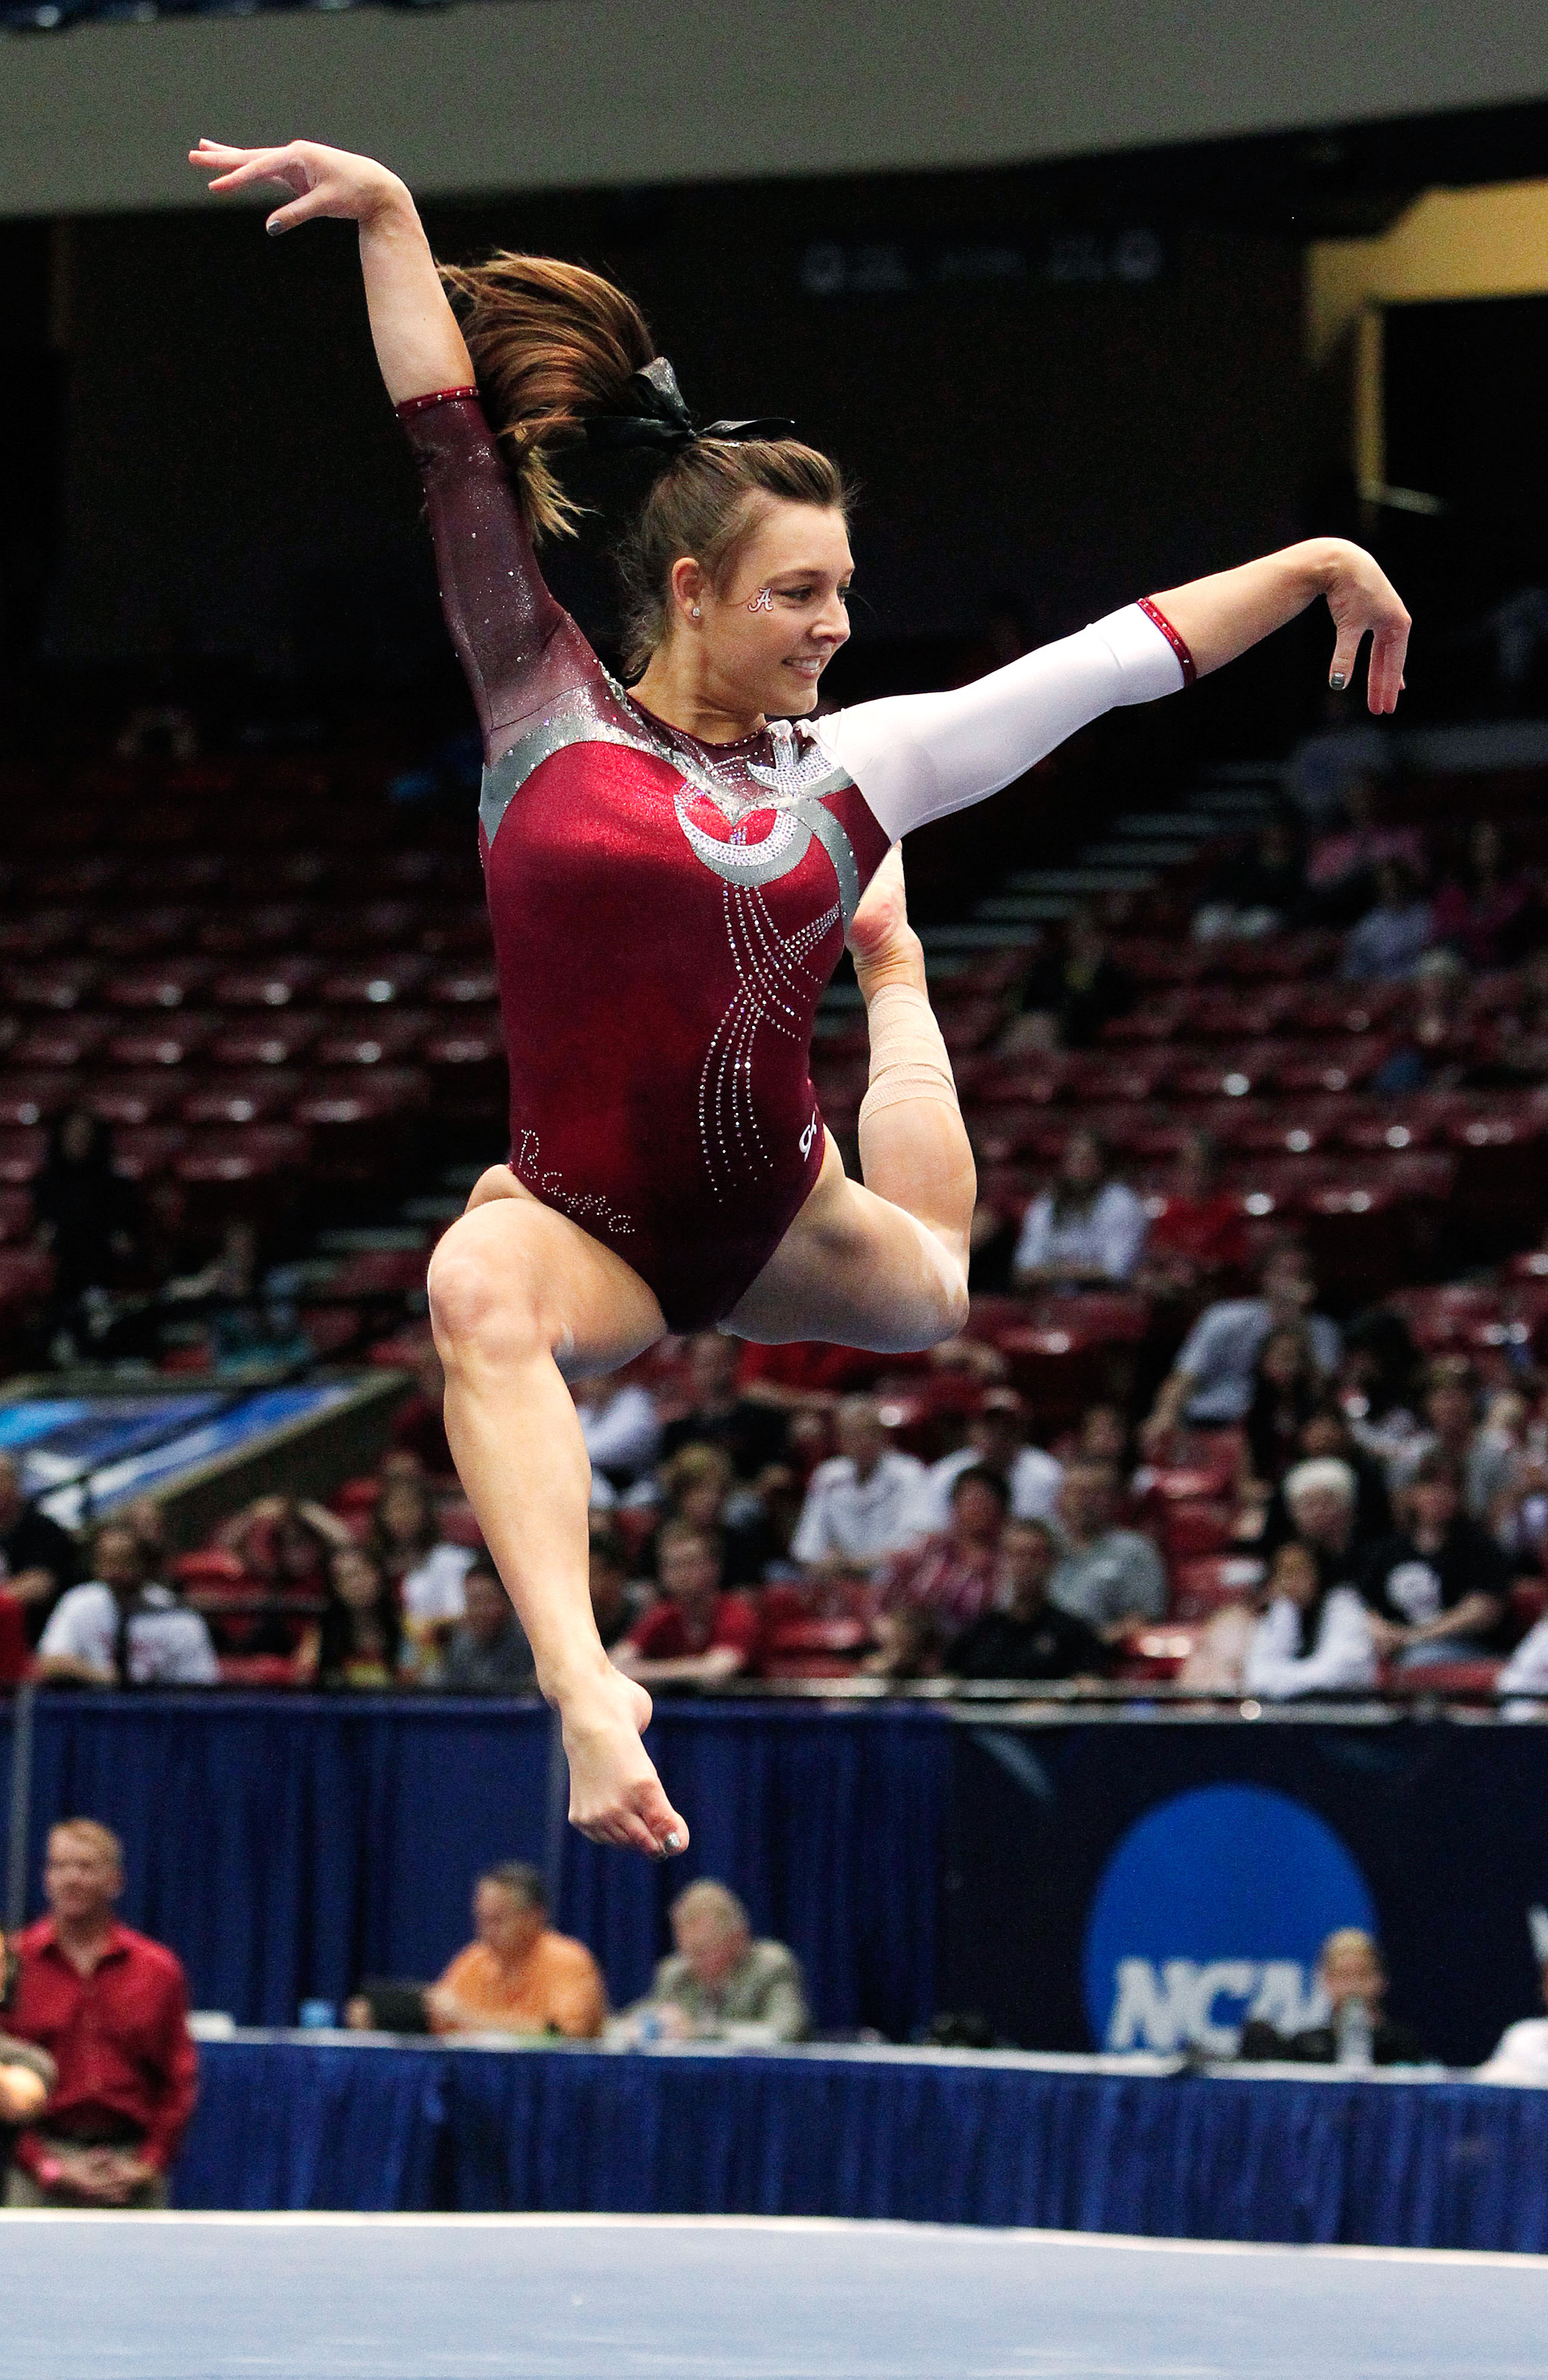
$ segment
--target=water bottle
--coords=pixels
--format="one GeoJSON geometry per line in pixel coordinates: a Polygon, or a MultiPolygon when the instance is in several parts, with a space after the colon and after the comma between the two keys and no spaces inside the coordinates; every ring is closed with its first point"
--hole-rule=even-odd
{"type": "Polygon", "coordinates": [[[1357,1996],[1343,2000],[1337,2011],[1335,2022],[1337,2065],[1342,2068],[1370,2070],[1374,2062],[1374,2033],[1370,2007],[1363,1998],[1357,1996]]]}
{"type": "Polygon", "coordinates": [[[333,2002],[320,1998],[309,1998],[301,2002],[298,2014],[299,2026],[305,2030],[332,2030],[336,2025],[336,2008],[333,2002]]]}

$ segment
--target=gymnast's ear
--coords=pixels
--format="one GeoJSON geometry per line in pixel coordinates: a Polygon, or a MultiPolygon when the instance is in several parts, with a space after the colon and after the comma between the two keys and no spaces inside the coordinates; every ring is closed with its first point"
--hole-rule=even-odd
{"type": "Polygon", "coordinates": [[[709,577],[699,562],[692,557],[683,556],[673,563],[670,575],[673,621],[692,632],[701,628],[706,603],[713,590],[709,577]]]}

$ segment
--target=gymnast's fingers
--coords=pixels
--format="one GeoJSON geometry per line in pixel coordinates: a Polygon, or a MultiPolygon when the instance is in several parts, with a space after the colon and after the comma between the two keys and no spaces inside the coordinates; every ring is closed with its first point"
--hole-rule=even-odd
{"type": "Polygon", "coordinates": [[[1410,625],[1405,613],[1400,622],[1379,626],[1373,638],[1369,675],[1368,702],[1373,714],[1394,711],[1404,683],[1404,669],[1410,625]]]}
{"type": "Polygon", "coordinates": [[[320,191],[309,189],[266,218],[265,230],[272,235],[280,235],[328,211],[326,198],[320,191]]]}

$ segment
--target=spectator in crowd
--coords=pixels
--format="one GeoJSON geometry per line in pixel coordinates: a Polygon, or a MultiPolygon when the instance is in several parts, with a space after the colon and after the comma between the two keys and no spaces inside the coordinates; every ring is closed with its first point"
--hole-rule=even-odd
{"type": "Polygon", "coordinates": [[[34,1645],[51,1610],[61,1594],[80,1579],[80,1562],[74,1538],[22,1494],[20,1468],[12,1455],[0,1451],[0,1588],[26,1607],[28,1637],[34,1645]]]}
{"type": "Polygon", "coordinates": [[[444,1421],[444,1371],[433,1343],[425,1344],[415,1361],[416,1390],[398,1409],[392,1425],[392,1443],[395,1450],[414,1454],[425,1475],[435,1480],[454,1476],[455,1467],[447,1440],[444,1421]]]}
{"type": "Polygon", "coordinates": [[[1086,1623],[1050,1600],[1048,1588],[1061,1552],[1057,1533],[1043,1520],[1012,1518],[1006,1523],[999,1544],[1004,1582],[999,1603],[978,1615],[948,1648],[943,1666],[949,1674],[962,1679],[1048,1681],[1105,1674],[1111,1663],[1107,1645],[1086,1623]]]}
{"type": "Polygon", "coordinates": [[[492,1564],[485,1559],[475,1559],[463,1579],[464,1610],[447,1643],[436,1683],[446,1693],[457,1694],[520,1694],[535,1685],[535,1664],[526,1636],[492,1564]]]}
{"type": "Polygon", "coordinates": [[[589,1536],[589,1591],[594,1619],[604,1649],[611,1651],[638,1618],[640,1609],[630,1594],[630,1562],[627,1546],[616,1530],[601,1520],[592,1519],[589,1536]]]}
{"type": "Polygon", "coordinates": [[[762,1621],[753,1598],[723,1592],[720,1544],[715,1534],[685,1520],[669,1520],[659,1532],[657,1551],[660,1598],[613,1648],[614,1664],[626,1674],[648,1685],[714,1683],[757,1671],[762,1646],[762,1621]]]}
{"type": "Polygon", "coordinates": [[[1419,1430],[1404,1442],[1389,1464],[1389,1477],[1394,1492],[1408,1483],[1425,1456],[1435,1451],[1449,1456],[1461,1471],[1465,1509],[1474,1519],[1487,1523],[1502,1492],[1508,1487],[1514,1466],[1513,1449],[1500,1434],[1488,1434],[1481,1426],[1481,1397],[1478,1377],[1467,1358],[1450,1354],[1434,1359],[1424,1377],[1419,1430]]]}
{"type": "Polygon", "coordinates": [[[1380,861],[1375,871],[1375,903],[1345,937],[1342,967],[1344,980],[1353,982],[1409,981],[1433,938],[1433,914],[1414,870],[1400,858],[1380,861]]]}
{"type": "Polygon", "coordinates": [[[1276,811],[1264,820],[1252,852],[1230,858],[1216,873],[1191,923],[1192,937],[1199,941],[1253,939],[1305,923],[1309,906],[1305,868],[1297,827],[1288,815],[1276,811]]]}
{"type": "Polygon", "coordinates": [[[1047,1588],[1051,1602],[1083,1622],[1107,1645],[1121,1644],[1140,1625],[1162,1618],[1166,1608],[1166,1576],[1160,1557],[1148,1536],[1115,1524],[1120,1480],[1113,1465],[1083,1457],[1067,1464],[1056,1514],[1063,1547],[1047,1588]]]}
{"type": "Polygon", "coordinates": [[[399,1682],[403,1632],[398,1599],[377,1558],[365,1547],[351,1545],[334,1549],[329,1560],[323,1609],[320,1624],[308,1630],[296,1657],[296,1676],[326,1689],[386,1690],[399,1682]]]}
{"type": "Polygon", "coordinates": [[[1243,1422],[1252,1399],[1254,1367],[1265,1337],[1277,1325],[1304,1322],[1320,1371],[1330,1379],[1336,1371],[1342,1348],[1337,1329],[1327,1318],[1312,1311],[1316,1291],[1304,1253],[1292,1245],[1281,1245],[1265,1259],[1256,1297],[1223,1300],[1206,1308],[1190,1333],[1162,1387],[1142,1433],[1142,1442],[1153,1460],[1161,1454],[1183,1422],[1207,1427],[1243,1422]]]}
{"type": "Polygon", "coordinates": [[[476,1940],[457,1954],[425,1996],[430,2030],[438,2034],[492,2032],[589,2039],[600,2036],[609,2015],[605,1985],[592,1953],[579,1941],[560,1934],[549,1925],[548,1891],[537,1868],[513,1861],[491,1867],[478,1877],[472,1900],[476,1940]]]}
{"type": "Polygon", "coordinates": [[[1463,1511],[1459,1477],[1454,1461],[1438,1451],[1424,1456],[1397,1497],[1401,1528],[1374,1548],[1364,1566],[1361,1584],[1372,1610],[1371,1631],[1379,1655],[1408,1670],[1436,1661],[1488,1659],[1503,1653],[1502,1631],[1508,1609],[1510,1567],[1493,1536],[1463,1511]]]}
{"type": "Polygon", "coordinates": [[[791,1548],[794,1559],[812,1573],[867,1577],[909,1543],[914,1533],[913,1512],[925,1480],[925,1467],[918,1459],[890,1447],[877,1403],[869,1397],[851,1397],[840,1403],[834,1420],[839,1454],[819,1464],[812,1476],[791,1548]]]}
{"type": "Polygon", "coordinates": [[[1218,1148],[1208,1133],[1190,1131],[1178,1153],[1172,1183],[1158,1211],[1151,1218],[1137,1283],[1149,1295],[1176,1303],[1211,1293],[1247,1270],[1248,1248],[1246,1224],[1240,1199],[1220,1186],[1218,1148]]]}
{"type": "Polygon", "coordinates": [[[1377,869],[1385,861],[1400,860],[1418,881],[1423,879],[1427,860],[1422,835],[1414,826],[1385,823],[1381,815],[1385,791],[1371,775],[1360,775],[1348,783],[1342,797],[1347,820],[1313,842],[1307,867],[1308,884],[1319,899],[1323,915],[1332,923],[1351,922],[1368,906],[1377,869]]]}
{"type": "Polygon", "coordinates": [[[143,1493],[120,1507],[115,1516],[122,1524],[131,1529],[144,1555],[151,1576],[164,1573],[173,1557],[173,1548],[163,1508],[154,1496],[143,1493]]]}
{"type": "Polygon", "coordinates": [[[1412,1002],[1392,1021],[1393,1043],[1370,1084],[1375,1097],[1409,1097],[1423,1089],[1456,1088],[1466,1078],[1473,1037],[1465,1015],[1466,970],[1451,951],[1431,947],[1418,962],[1412,973],[1412,1002]]]}
{"type": "Polygon", "coordinates": [[[739,1383],[743,1342],[720,1331],[704,1331],[690,1339],[687,1359],[689,1407],[680,1417],[667,1424],[661,1434],[660,1455],[665,1460],[689,1443],[719,1445],[728,1452],[738,1478],[751,1482],[767,1464],[781,1460],[785,1450],[785,1420],[774,1404],[743,1395],[739,1383]]]}
{"type": "Polygon", "coordinates": [[[366,1546],[396,1594],[404,1635],[417,1670],[432,1666],[435,1653],[464,1612],[464,1583],[478,1549],[444,1540],[439,1528],[435,1503],[422,1477],[405,1472],[385,1475],[373,1511],[366,1546]]]}
{"type": "Polygon", "coordinates": [[[1389,1982],[1379,1947],[1362,1928],[1339,1928],[1324,1942],[1318,1962],[1318,1980],[1330,2011],[1326,2022],[1287,2037],[1259,2019],[1245,2027],[1239,2054],[1245,2059],[1281,2060],[1356,2067],[1421,2064],[1425,2055],[1415,2032],[1387,2016],[1384,2006],[1389,1982]]]}
{"type": "Polygon", "coordinates": [[[968,1421],[966,1445],[929,1465],[910,1512],[910,1527],[922,1537],[942,1531],[949,1524],[952,1491],[957,1479],[971,1467],[985,1467],[998,1474],[1007,1485],[1010,1512],[1017,1518],[1047,1520],[1055,1510],[1063,1465],[1051,1454],[1025,1441],[1025,1409],[1020,1395],[1010,1388],[988,1389],[968,1421]]]}
{"type": "MultiPolygon", "coordinates": [[[[1348,1465],[1356,1484],[1352,1545],[1365,1549],[1391,1533],[1393,1521],[1385,1467],[1361,1445],[1336,1396],[1326,1390],[1299,1428],[1294,1468],[1302,1461],[1335,1459],[1348,1465]]],[[[1250,1527],[1238,1530],[1243,1542],[1252,1542],[1266,1557],[1297,1532],[1285,1498],[1283,1475],[1268,1499],[1260,1532],[1254,1538],[1250,1527]]]]}
{"type": "Polygon", "coordinates": [[[705,1877],[690,1885],[671,1904],[674,1952],[659,1964],[648,1997],[627,2010],[622,2034],[624,2039],[724,2039],[747,2046],[798,2041],[808,2032],[809,2019],[803,1973],[792,1951],[775,1939],[754,1939],[746,1910],[739,1898],[722,1884],[705,1877]]]}
{"type": "Polygon", "coordinates": [[[1067,1453],[1113,1465],[1119,1475],[1120,1484],[1126,1488],[1136,1466],[1133,1428],[1125,1407],[1108,1401],[1101,1401],[1086,1407],[1067,1453]]]}
{"type": "MultiPolygon", "coordinates": [[[[1488,2060],[1478,2070],[1477,2079],[1485,2082],[1548,2088],[1548,2016],[1520,2020],[1507,2027],[1488,2060]]],[[[1548,2008],[1548,1958],[1542,1962],[1540,1981],[1543,2004],[1548,2008]]]]}
{"type": "Polygon", "coordinates": [[[274,1494],[255,1500],[221,1524],[214,1533],[214,1545],[236,1555],[245,1572],[280,1596],[320,1597],[325,1592],[329,1562],[334,1550],[353,1547],[356,1541],[347,1524],[320,1503],[274,1494]]]}
{"type": "Polygon", "coordinates": [[[1538,1718],[1548,1715],[1548,1614],[1538,1621],[1513,1652],[1495,1680],[1495,1694],[1502,1697],[1501,1717],[1511,1720],[1538,1718]]]}
{"type": "Polygon", "coordinates": [[[1082,906],[1071,913],[1062,933],[1034,963],[1023,990],[1022,1017],[1008,1037],[1008,1048],[1035,1047],[1079,1050],[1092,1046],[1104,1024],[1129,1013],[1135,1002],[1136,987],[1132,977],[1111,954],[1107,937],[1093,912],[1082,906]]]}
{"type": "Polygon", "coordinates": [[[1525,874],[1512,866],[1502,828],[1493,820],[1478,819],[1471,826],[1465,866],[1442,882],[1433,905],[1434,935],[1475,970],[1497,970],[1512,965],[1519,956],[1532,889],[1525,874]]]}
{"type": "Polygon", "coordinates": [[[729,1587],[760,1585],[770,1548],[765,1511],[754,1488],[737,1482],[729,1454],[720,1445],[683,1444],[661,1467],[660,1475],[671,1514],[719,1535],[722,1551],[722,1573],[729,1587]]]}
{"type": "Polygon", "coordinates": [[[167,2204],[167,2177],[195,2105],[198,2055],[187,2030],[186,1980],[174,1953],[117,1922],[114,1907],[123,1888],[122,1850],[116,1835],[93,1820],[76,1818],[53,1827],[48,1837],[43,1888],[49,1913],[16,1937],[18,1973],[7,2022],[14,2034],[49,2053],[58,2077],[42,2122],[18,2141],[6,2191],[7,2206],[158,2207],[167,2204]]]}
{"type": "Polygon", "coordinates": [[[38,1240],[54,1257],[52,1358],[62,1365],[75,1362],[89,1336],[94,1301],[103,1299],[137,1254],[139,1233],[138,1201],[132,1185],[115,1172],[111,1130],[88,1108],[79,1102],[67,1106],[52,1125],[43,1167],[31,1186],[38,1240]]]}
{"type": "Polygon", "coordinates": [[[1121,1286],[1129,1281],[1140,1259],[1147,1227],[1144,1205],[1116,1173],[1110,1152],[1099,1134],[1082,1126],[1070,1135],[1055,1184],[1034,1200],[1027,1212],[1013,1259],[1013,1277],[1018,1287],[1070,1289],[1121,1286]]]}
{"type": "Polygon", "coordinates": [[[1243,1421],[1246,1447],[1253,1478],[1272,1489],[1300,1456],[1301,1432],[1322,1397],[1324,1379],[1309,1335],[1302,1322],[1276,1325],[1264,1340],[1253,1368],[1252,1399],[1243,1421]]]}
{"type": "Polygon", "coordinates": [[[608,1377],[589,1376],[570,1383],[588,1456],[595,1471],[604,1474],[616,1492],[623,1493],[652,1469],[659,1451],[663,1431],[654,1398],[642,1385],[608,1377]]]}
{"type": "Polygon", "coordinates": [[[1288,1472],[1282,1484],[1284,1504],[1296,1537],[1312,1551],[1324,1577],[1336,1584],[1359,1584],[1373,1546],[1360,1535],[1359,1484],[1351,1465],[1334,1456],[1304,1460],[1288,1472]]]}
{"type": "Polygon", "coordinates": [[[219,1664],[206,1623],[166,1585],[151,1581],[140,1542],[131,1530],[116,1522],[99,1528],[91,1542],[93,1577],[67,1591],[55,1606],[38,1643],[38,1673],[45,1682],[103,1686],[202,1685],[219,1682],[219,1664]]]}
{"type": "Polygon", "coordinates": [[[1243,1684],[1248,1694],[1276,1701],[1374,1685],[1378,1671],[1369,1612],[1357,1588],[1351,1585],[1324,1585],[1324,1571],[1311,1547],[1294,1538],[1281,1547],[1271,1566],[1266,1590],[1267,1607],[1252,1632],[1244,1663],[1243,1684]]]}
{"type": "Polygon", "coordinates": [[[912,1550],[896,1556],[883,1572],[877,1588],[881,1609],[913,1605],[930,1614],[937,1638],[954,1637],[996,1603],[1005,1582],[999,1546],[1010,1500],[1002,1474],[978,1464],[960,1472],[950,1488],[949,1526],[912,1550]]]}

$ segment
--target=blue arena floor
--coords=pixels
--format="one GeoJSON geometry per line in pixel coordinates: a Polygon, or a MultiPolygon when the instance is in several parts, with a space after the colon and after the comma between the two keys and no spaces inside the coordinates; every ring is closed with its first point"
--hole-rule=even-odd
{"type": "Polygon", "coordinates": [[[19,2215],[0,2216],[0,2366],[8,2380],[1540,2380],[1548,2363],[1548,2259],[1389,2251],[1218,2246],[881,2224],[668,2218],[19,2215]]]}

